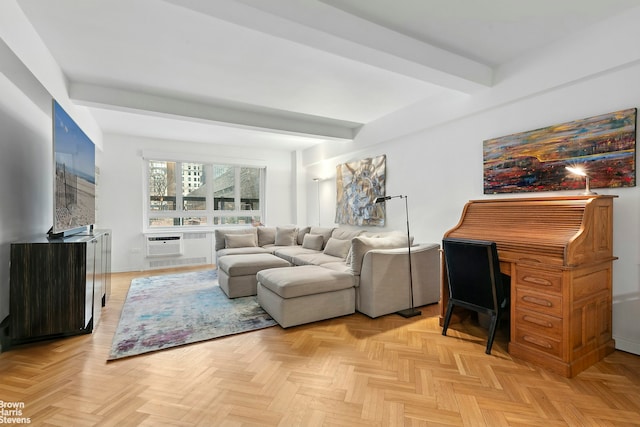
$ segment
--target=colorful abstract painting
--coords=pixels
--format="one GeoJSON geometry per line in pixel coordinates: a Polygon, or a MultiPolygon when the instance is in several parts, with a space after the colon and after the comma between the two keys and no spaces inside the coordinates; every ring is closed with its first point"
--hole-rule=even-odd
{"type": "Polygon", "coordinates": [[[337,166],[336,177],[337,197],[335,222],[339,224],[384,226],[385,220],[383,204],[373,203],[377,197],[385,195],[386,161],[386,156],[382,155],[374,158],[369,158],[358,161],[341,164],[337,166]]]}
{"type": "Polygon", "coordinates": [[[611,113],[484,141],[483,153],[484,165],[484,194],[523,192],[552,191],[583,189],[585,185],[584,178],[570,174],[565,168],[569,166],[583,168],[590,177],[591,188],[631,187],[636,185],[635,170],[636,120],[637,110],[633,108],[611,113]]]}

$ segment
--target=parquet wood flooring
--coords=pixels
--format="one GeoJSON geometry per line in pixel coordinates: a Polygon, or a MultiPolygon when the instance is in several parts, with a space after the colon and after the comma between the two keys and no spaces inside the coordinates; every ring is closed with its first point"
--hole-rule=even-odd
{"type": "Polygon", "coordinates": [[[106,359],[130,281],[136,276],[165,273],[156,271],[149,273],[122,273],[113,275],[111,299],[102,314],[101,322],[93,334],[11,348],[0,355],[0,400],[5,403],[23,403],[22,416],[30,418],[32,425],[65,426],[465,426],[640,426],[640,356],[617,351],[572,379],[563,378],[508,356],[506,331],[499,331],[491,356],[484,353],[486,333],[472,318],[451,326],[447,337],[441,336],[437,305],[422,307],[422,316],[406,319],[394,314],[375,319],[359,314],[287,329],[275,327],[107,363],[106,359]]]}

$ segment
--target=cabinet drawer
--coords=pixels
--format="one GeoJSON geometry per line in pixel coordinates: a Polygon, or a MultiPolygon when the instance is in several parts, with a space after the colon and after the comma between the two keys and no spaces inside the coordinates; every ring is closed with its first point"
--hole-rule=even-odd
{"type": "Polygon", "coordinates": [[[534,331],[538,334],[558,340],[560,340],[562,336],[562,319],[552,316],[546,315],[532,311],[524,310],[516,310],[515,314],[516,318],[515,323],[520,327],[534,331]]]}
{"type": "Polygon", "coordinates": [[[562,317],[562,297],[558,295],[535,292],[519,286],[515,289],[516,294],[514,300],[516,309],[526,309],[551,316],[562,317]]]}
{"type": "Polygon", "coordinates": [[[550,337],[541,334],[537,334],[535,331],[517,326],[515,333],[515,341],[519,344],[557,357],[561,357],[561,342],[550,337]]]}
{"type": "Polygon", "coordinates": [[[521,266],[517,266],[516,271],[516,285],[526,286],[543,292],[552,292],[561,294],[561,289],[562,277],[560,273],[556,273],[544,270],[540,270],[521,266]]]}

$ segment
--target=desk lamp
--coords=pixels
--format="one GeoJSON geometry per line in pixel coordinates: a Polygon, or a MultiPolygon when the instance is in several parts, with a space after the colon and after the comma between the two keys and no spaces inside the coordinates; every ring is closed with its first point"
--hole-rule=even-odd
{"type": "Polygon", "coordinates": [[[580,194],[587,195],[597,195],[597,193],[591,191],[590,188],[590,176],[585,172],[584,168],[577,166],[566,166],[566,169],[571,173],[576,175],[585,177],[586,179],[586,186],[585,191],[580,194]]]}
{"type": "Polygon", "coordinates": [[[409,270],[410,298],[411,304],[410,308],[396,312],[401,316],[407,318],[419,315],[421,314],[421,311],[414,308],[413,289],[412,271],[411,248],[410,233],[409,228],[408,205],[408,196],[404,195],[400,195],[396,196],[380,196],[375,199],[374,203],[381,203],[393,198],[405,198],[406,229],[407,227],[407,246],[408,250],[409,270]]]}

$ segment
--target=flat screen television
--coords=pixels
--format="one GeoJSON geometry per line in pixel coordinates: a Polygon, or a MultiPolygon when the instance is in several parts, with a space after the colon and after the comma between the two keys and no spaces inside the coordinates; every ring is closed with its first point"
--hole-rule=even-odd
{"type": "Polygon", "coordinates": [[[53,128],[54,188],[53,206],[54,210],[53,226],[48,234],[50,238],[60,238],[87,231],[95,224],[95,145],[90,139],[60,105],[57,101],[53,100],[53,128]]]}

